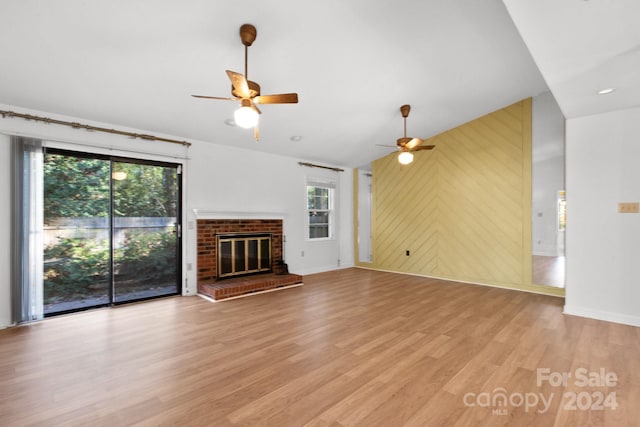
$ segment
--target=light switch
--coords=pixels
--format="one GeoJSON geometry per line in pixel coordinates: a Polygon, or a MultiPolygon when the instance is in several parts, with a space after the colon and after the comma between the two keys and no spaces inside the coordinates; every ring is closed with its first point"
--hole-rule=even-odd
{"type": "Polygon", "coordinates": [[[620,202],[618,205],[618,212],[621,213],[640,213],[640,203],[636,202],[620,202]]]}

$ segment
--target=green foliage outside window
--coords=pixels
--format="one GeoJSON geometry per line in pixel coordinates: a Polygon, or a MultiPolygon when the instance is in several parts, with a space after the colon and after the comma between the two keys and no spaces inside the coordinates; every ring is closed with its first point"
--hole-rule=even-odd
{"type": "Polygon", "coordinates": [[[115,218],[129,218],[124,223],[131,224],[129,228],[120,228],[118,241],[113,250],[113,276],[119,292],[135,291],[147,287],[176,283],[176,238],[173,227],[165,228],[166,221],[179,217],[177,202],[178,176],[175,168],[114,161],[48,152],[44,157],[44,221],[57,236],[57,241],[44,247],[44,304],[86,297],[96,298],[109,295],[111,258],[107,227],[111,209],[115,218]],[[149,218],[161,218],[159,227],[141,228],[137,224],[146,224],[149,218]]]}
{"type": "Polygon", "coordinates": [[[81,297],[88,295],[103,294],[108,294],[109,261],[110,261],[108,241],[104,240],[69,238],[59,239],[57,244],[46,247],[44,251],[45,266],[44,271],[44,287],[45,305],[56,300],[81,297]]]}
{"type": "MultiPolygon", "coordinates": [[[[110,178],[110,164],[109,160],[77,157],[54,154],[47,154],[44,160],[44,217],[50,218],[109,217],[110,178]]],[[[177,175],[175,169],[129,163],[114,162],[114,172],[124,172],[128,178],[121,180],[114,180],[114,215],[120,217],[176,217],[176,209],[177,175]]]]}
{"type": "MultiPolygon", "coordinates": [[[[109,264],[110,258],[108,241],[82,238],[61,238],[57,244],[46,247],[44,253],[45,263],[44,276],[45,304],[60,300],[86,297],[108,295],[109,279],[109,264]]],[[[167,267],[175,264],[176,239],[174,234],[160,231],[140,233],[128,232],[123,247],[115,250],[114,275],[119,291],[123,292],[146,288],[150,286],[175,283],[175,270],[167,267]]]]}
{"type": "Polygon", "coordinates": [[[53,155],[49,154],[44,157],[44,211],[45,223],[47,218],[107,217],[109,213],[109,161],[97,159],[88,159],[59,155],[53,155]]]}

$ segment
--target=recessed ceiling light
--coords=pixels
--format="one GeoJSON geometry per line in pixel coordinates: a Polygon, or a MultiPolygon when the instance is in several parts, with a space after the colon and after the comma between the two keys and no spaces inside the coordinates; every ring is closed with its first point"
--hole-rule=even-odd
{"type": "Polygon", "coordinates": [[[302,140],[303,138],[304,137],[297,135],[293,135],[295,136],[291,136],[290,139],[291,141],[298,142],[302,140]]]}
{"type": "Polygon", "coordinates": [[[236,127],[236,123],[235,123],[234,119],[229,118],[229,119],[224,120],[224,123],[229,126],[234,127],[236,127]]]}
{"type": "Polygon", "coordinates": [[[599,95],[604,95],[609,94],[615,91],[617,89],[613,88],[607,88],[605,89],[600,90],[596,93],[599,95]]]}

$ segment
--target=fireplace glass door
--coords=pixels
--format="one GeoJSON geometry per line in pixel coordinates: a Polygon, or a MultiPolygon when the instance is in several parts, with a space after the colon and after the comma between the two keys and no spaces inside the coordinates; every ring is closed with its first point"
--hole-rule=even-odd
{"type": "Polygon", "coordinates": [[[252,274],[271,271],[271,234],[247,235],[234,235],[221,235],[217,236],[218,262],[219,269],[217,277],[221,278],[252,274]]]}

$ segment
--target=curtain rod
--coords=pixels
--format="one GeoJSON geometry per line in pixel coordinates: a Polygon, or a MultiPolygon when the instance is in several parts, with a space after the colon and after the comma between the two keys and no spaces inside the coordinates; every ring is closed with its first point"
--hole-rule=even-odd
{"type": "Polygon", "coordinates": [[[190,142],[171,139],[167,138],[159,137],[152,135],[142,134],[114,129],[100,127],[74,122],[72,122],[34,115],[19,113],[11,111],[0,110],[0,114],[3,118],[10,117],[18,117],[27,120],[31,120],[38,121],[50,124],[50,123],[69,126],[76,129],[84,129],[88,131],[96,131],[114,134],[123,135],[146,140],[159,141],[183,145],[188,147],[192,145],[190,142]]]}
{"type": "Polygon", "coordinates": [[[299,165],[304,166],[315,168],[321,168],[330,170],[338,172],[344,172],[344,170],[339,168],[331,167],[320,165],[310,163],[302,162],[298,162],[299,165]]]}

